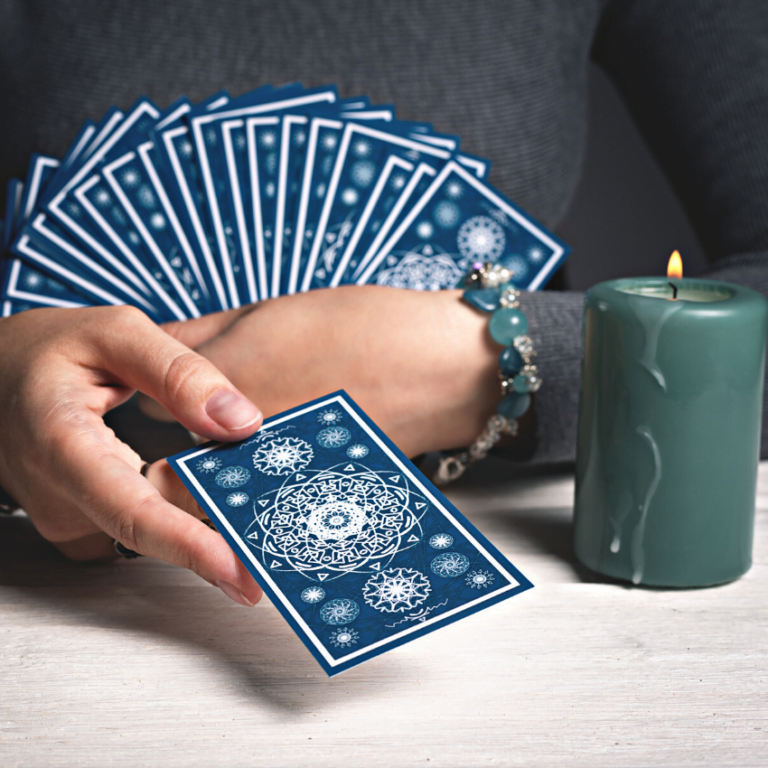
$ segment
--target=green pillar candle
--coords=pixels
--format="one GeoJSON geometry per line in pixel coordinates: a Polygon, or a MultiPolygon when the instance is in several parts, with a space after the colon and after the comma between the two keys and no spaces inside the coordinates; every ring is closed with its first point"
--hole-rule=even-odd
{"type": "Polygon", "coordinates": [[[730,581],[744,574],[751,565],[757,471],[759,453],[768,303],[758,292],[732,284],[693,279],[638,278],[608,281],[592,287],[585,297],[575,499],[575,549],[578,559],[593,571],[638,584],[674,587],[704,586],[730,581]]]}

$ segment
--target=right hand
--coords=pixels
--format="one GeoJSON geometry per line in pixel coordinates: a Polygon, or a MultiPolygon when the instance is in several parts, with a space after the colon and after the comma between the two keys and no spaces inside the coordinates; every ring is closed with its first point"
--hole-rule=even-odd
{"type": "Polygon", "coordinates": [[[0,320],[0,356],[4,366],[0,381],[0,484],[25,510],[40,533],[69,557],[84,559],[111,556],[113,538],[128,548],[190,569],[243,605],[254,605],[262,591],[225,541],[184,509],[202,516],[189,495],[181,495],[165,461],[154,464],[147,479],[140,474],[142,459],[105,425],[102,416],[140,390],[164,406],[185,427],[205,437],[221,441],[238,441],[251,435],[261,426],[261,412],[211,363],[163,331],[139,311],[125,306],[77,309],[35,309],[0,320]],[[178,502],[170,504],[156,487],[178,502]]]}

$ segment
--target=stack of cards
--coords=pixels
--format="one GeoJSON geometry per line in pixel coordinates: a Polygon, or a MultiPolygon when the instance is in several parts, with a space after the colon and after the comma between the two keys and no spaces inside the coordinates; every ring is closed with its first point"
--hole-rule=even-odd
{"type": "Polygon", "coordinates": [[[268,85],[234,99],[222,92],[197,105],[182,97],[164,112],[143,97],[126,113],[113,107],[98,122],[86,121],[62,159],[33,155],[25,182],[11,181],[1,243],[10,256],[5,260],[2,293],[4,316],[39,306],[67,307],[129,304],[140,308],[157,322],[186,319],[283,295],[324,287],[369,283],[421,290],[452,288],[475,260],[501,262],[513,270],[516,286],[534,291],[544,285],[567,255],[568,247],[488,184],[489,162],[460,152],[458,137],[436,134],[428,124],[397,120],[392,106],[371,105],[366,97],[339,99],[335,86],[307,89],[294,84],[276,88],[268,85]]]}
{"type": "Polygon", "coordinates": [[[333,675],[532,587],[531,583],[462,516],[342,391],[268,419],[254,437],[236,444],[208,444],[169,458],[170,464],[251,573],[328,674],[333,675]]]}

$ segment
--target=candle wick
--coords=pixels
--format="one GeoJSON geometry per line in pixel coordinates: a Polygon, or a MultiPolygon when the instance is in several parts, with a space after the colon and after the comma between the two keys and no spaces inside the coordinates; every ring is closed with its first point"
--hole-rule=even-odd
{"type": "Polygon", "coordinates": [[[669,282],[668,285],[672,288],[673,292],[673,300],[677,300],[677,296],[678,288],[673,283],[669,282]]]}

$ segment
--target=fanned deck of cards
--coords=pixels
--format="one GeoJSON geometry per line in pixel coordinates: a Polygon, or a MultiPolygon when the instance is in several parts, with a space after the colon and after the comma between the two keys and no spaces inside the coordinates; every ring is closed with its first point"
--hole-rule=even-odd
{"type": "Polygon", "coordinates": [[[163,111],[143,97],[126,113],[113,106],[98,122],[86,121],[62,159],[33,155],[25,181],[11,180],[1,242],[5,251],[2,291],[4,317],[33,307],[70,307],[129,304],[140,308],[157,322],[185,319],[309,289],[369,283],[421,290],[453,288],[475,260],[501,262],[512,269],[516,286],[531,290],[541,289],[567,255],[568,247],[486,182],[490,162],[461,152],[458,137],[435,133],[429,124],[397,120],[392,106],[371,105],[366,97],[340,99],[334,86],[307,89],[295,83],[277,88],[268,85],[234,99],[222,91],[198,105],[183,97],[163,111]]]}
{"type": "Polygon", "coordinates": [[[402,644],[522,592],[532,585],[418,470],[344,392],[338,392],[268,419],[256,436],[236,444],[205,444],[169,458],[169,463],[251,573],[327,673],[332,676],[402,644]]]}

